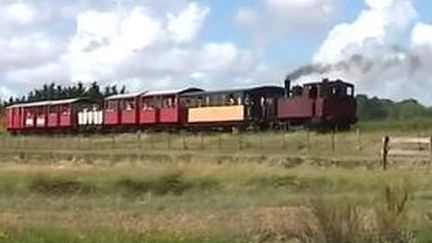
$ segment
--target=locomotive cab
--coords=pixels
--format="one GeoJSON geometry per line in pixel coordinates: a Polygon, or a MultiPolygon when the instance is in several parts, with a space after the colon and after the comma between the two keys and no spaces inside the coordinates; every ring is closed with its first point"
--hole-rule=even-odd
{"type": "MultiPolygon", "coordinates": [[[[315,124],[319,124],[328,127],[332,127],[345,128],[356,122],[356,103],[354,95],[354,85],[339,80],[331,81],[325,78],[322,82],[308,83],[301,86],[295,86],[291,89],[287,86],[285,98],[279,99],[278,106],[278,118],[282,123],[292,125],[315,124]]],[[[286,81],[287,84],[291,83],[286,81]]]]}
{"type": "Polygon", "coordinates": [[[329,81],[325,79],[319,86],[319,96],[316,101],[316,111],[315,120],[325,123],[335,128],[343,128],[347,127],[356,122],[356,101],[354,95],[354,85],[344,82],[340,80],[333,81],[329,81]]]}

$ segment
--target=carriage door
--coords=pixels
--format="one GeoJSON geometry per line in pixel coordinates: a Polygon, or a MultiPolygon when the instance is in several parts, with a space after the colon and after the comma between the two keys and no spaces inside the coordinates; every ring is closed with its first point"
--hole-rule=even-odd
{"type": "Polygon", "coordinates": [[[270,97],[267,97],[266,100],[266,114],[265,119],[267,120],[272,119],[275,115],[275,109],[274,98],[270,97]]]}

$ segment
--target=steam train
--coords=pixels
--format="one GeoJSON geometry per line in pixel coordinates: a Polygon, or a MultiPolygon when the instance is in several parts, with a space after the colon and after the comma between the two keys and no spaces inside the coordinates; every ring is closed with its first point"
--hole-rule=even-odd
{"type": "Polygon", "coordinates": [[[6,127],[8,131],[14,134],[36,133],[40,134],[63,133],[83,133],[92,131],[111,132],[119,132],[145,130],[165,131],[185,129],[189,130],[252,129],[277,129],[304,126],[316,126],[330,128],[348,128],[356,122],[356,101],[354,95],[354,85],[340,80],[331,81],[327,79],[298,86],[291,87],[291,81],[287,79],[284,87],[274,86],[262,86],[239,89],[208,91],[198,88],[190,88],[168,91],[147,91],[136,93],[115,95],[105,98],[103,102],[80,98],[61,100],[51,100],[29,103],[16,104],[6,107],[6,127]]]}

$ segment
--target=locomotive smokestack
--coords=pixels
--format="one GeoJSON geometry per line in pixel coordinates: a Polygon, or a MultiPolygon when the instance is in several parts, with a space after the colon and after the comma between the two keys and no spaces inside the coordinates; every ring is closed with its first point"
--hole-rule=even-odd
{"type": "Polygon", "coordinates": [[[291,92],[291,81],[290,77],[287,77],[284,82],[285,86],[285,96],[288,97],[290,96],[291,92]]]}

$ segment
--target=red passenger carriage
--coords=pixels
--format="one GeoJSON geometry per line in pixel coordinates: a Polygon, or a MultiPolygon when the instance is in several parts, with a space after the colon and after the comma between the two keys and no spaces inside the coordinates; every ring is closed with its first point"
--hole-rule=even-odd
{"type": "Polygon", "coordinates": [[[180,101],[180,96],[185,94],[204,91],[202,89],[194,88],[185,89],[169,91],[149,92],[142,96],[142,101],[140,109],[141,116],[140,123],[146,125],[152,124],[156,125],[160,127],[165,127],[169,125],[177,127],[177,128],[182,125],[187,121],[186,116],[187,112],[186,108],[180,101]]]}
{"type": "Polygon", "coordinates": [[[136,126],[139,121],[139,115],[138,110],[140,99],[140,97],[146,93],[146,92],[141,92],[129,94],[123,94],[111,96],[105,99],[104,110],[104,125],[109,126],[136,126]]]}
{"type": "Polygon", "coordinates": [[[7,129],[12,132],[28,132],[59,131],[68,131],[77,128],[77,115],[83,106],[82,104],[87,102],[85,99],[75,98],[71,99],[49,101],[45,101],[11,105],[6,108],[7,116],[7,129]]]}

